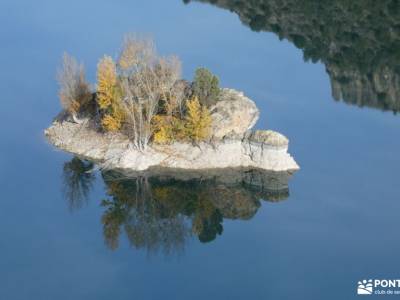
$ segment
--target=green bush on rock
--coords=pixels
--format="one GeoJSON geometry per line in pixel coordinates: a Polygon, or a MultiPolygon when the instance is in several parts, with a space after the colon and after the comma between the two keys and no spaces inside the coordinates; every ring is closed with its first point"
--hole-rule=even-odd
{"type": "Polygon", "coordinates": [[[201,104],[208,106],[214,105],[217,101],[220,94],[219,81],[218,77],[212,74],[208,69],[204,68],[199,68],[196,70],[195,77],[193,83],[193,92],[195,96],[197,96],[201,104]]]}

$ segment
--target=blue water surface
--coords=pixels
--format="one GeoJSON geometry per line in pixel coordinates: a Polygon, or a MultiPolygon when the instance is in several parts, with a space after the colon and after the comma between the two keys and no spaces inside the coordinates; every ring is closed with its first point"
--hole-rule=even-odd
{"type": "Polygon", "coordinates": [[[1,99],[0,134],[0,299],[12,300],[37,299],[263,299],[356,299],[357,280],[368,278],[399,278],[400,228],[399,140],[400,117],[390,112],[366,107],[362,108],[333,101],[330,80],[323,63],[304,62],[302,49],[270,32],[256,32],[243,25],[236,14],[209,4],[193,3],[186,5],[178,0],[57,1],[51,0],[1,0],[0,5],[0,95],[1,99]],[[94,83],[98,58],[105,54],[116,56],[123,35],[128,32],[137,32],[151,35],[157,43],[160,54],[177,54],[183,62],[184,77],[191,79],[196,66],[205,66],[219,76],[222,86],[240,90],[256,102],[262,113],[256,127],[280,131],[290,139],[289,151],[301,167],[289,182],[290,195],[285,201],[263,202],[254,217],[248,220],[223,220],[223,233],[211,242],[202,243],[195,237],[189,239],[182,252],[175,255],[153,254],[131,246],[122,234],[119,247],[113,251],[105,245],[101,220],[104,210],[100,203],[106,196],[106,186],[98,173],[88,201],[81,209],[71,211],[62,193],[63,183],[62,176],[63,164],[72,159],[71,155],[56,150],[45,141],[43,131],[60,110],[55,73],[63,52],[67,51],[85,62],[88,78],[94,83]]]}

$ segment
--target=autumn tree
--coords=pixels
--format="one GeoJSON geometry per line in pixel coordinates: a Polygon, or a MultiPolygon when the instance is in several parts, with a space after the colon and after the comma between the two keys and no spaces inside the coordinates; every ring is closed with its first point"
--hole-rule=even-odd
{"type": "Polygon", "coordinates": [[[202,141],[206,139],[210,136],[211,132],[211,127],[212,119],[209,111],[205,105],[201,105],[197,97],[195,97],[192,99],[187,101],[187,109],[186,124],[185,124],[187,131],[187,136],[192,140],[196,142],[202,141]]]}
{"type": "Polygon", "coordinates": [[[63,57],[63,63],[62,68],[58,71],[57,78],[60,86],[59,95],[61,104],[64,109],[69,112],[76,123],[82,123],[78,118],[78,113],[89,103],[92,98],[92,96],[89,83],[85,80],[85,73],[83,64],[79,64],[75,58],[65,53],[63,57]]]}
{"type": "Polygon", "coordinates": [[[97,101],[99,106],[103,113],[102,122],[103,128],[108,131],[117,131],[122,127],[122,123],[124,119],[124,114],[121,102],[121,94],[117,79],[116,66],[112,58],[108,56],[104,56],[100,61],[98,65],[97,76],[97,101]]]}
{"type": "Polygon", "coordinates": [[[154,135],[153,136],[153,141],[158,144],[168,144],[177,141],[185,140],[187,136],[187,132],[185,126],[185,120],[174,116],[164,115],[156,115],[153,119],[152,123],[154,135]]]}

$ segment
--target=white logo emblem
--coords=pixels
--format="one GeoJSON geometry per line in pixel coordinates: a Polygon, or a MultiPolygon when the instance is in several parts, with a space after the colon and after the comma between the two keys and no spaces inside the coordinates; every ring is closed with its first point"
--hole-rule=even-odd
{"type": "Polygon", "coordinates": [[[371,295],[373,292],[373,284],[371,279],[367,280],[359,281],[358,283],[357,294],[362,295],[371,295]]]}

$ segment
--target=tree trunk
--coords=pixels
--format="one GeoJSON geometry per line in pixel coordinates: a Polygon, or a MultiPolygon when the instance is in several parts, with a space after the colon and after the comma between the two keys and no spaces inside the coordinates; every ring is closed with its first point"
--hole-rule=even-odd
{"type": "Polygon", "coordinates": [[[72,113],[71,115],[74,122],[78,124],[81,124],[85,121],[80,119],[79,119],[75,113],[72,113]]]}

